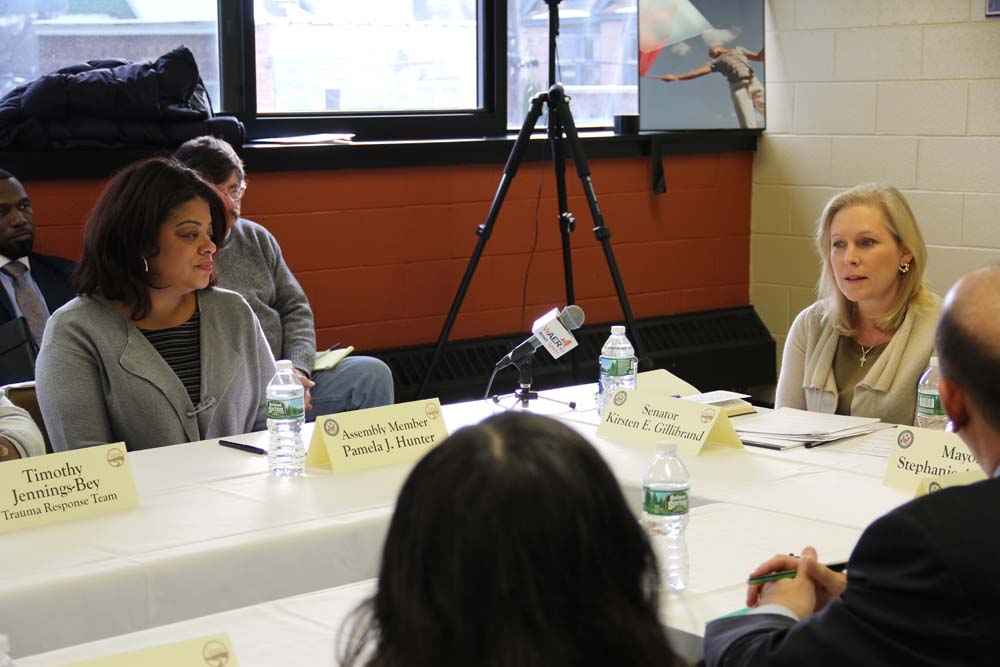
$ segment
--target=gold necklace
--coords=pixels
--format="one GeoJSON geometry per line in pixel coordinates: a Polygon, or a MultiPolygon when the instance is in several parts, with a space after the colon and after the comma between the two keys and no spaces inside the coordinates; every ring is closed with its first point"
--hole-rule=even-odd
{"type": "Polygon", "coordinates": [[[877,346],[883,343],[883,333],[875,343],[870,346],[866,348],[859,341],[858,343],[861,350],[860,367],[864,367],[867,360],[868,354],[877,346]]]}

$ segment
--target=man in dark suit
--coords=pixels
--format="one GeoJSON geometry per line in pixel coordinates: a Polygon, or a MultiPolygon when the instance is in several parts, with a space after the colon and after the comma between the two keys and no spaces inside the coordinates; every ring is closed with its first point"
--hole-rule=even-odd
{"type": "Polygon", "coordinates": [[[955,285],[947,297],[935,337],[941,376],[939,394],[954,428],[991,479],[963,487],[951,488],[917,499],[879,518],[865,530],[851,556],[846,575],[833,572],[818,563],[815,551],[807,546],[800,558],[778,556],[760,566],[752,575],[797,568],[796,577],[748,589],[749,615],[714,620],[705,633],[705,657],[708,667],[856,666],[860,665],[953,666],[1000,664],[995,632],[1000,625],[1000,441],[1000,268],[992,267],[968,274],[955,285]]]}
{"type": "Polygon", "coordinates": [[[74,267],[73,262],[62,258],[42,255],[32,252],[35,231],[34,214],[30,201],[21,183],[10,173],[0,169],[0,326],[21,316],[25,317],[35,345],[40,345],[42,332],[49,315],[75,296],[70,283],[70,276],[74,267]]]}

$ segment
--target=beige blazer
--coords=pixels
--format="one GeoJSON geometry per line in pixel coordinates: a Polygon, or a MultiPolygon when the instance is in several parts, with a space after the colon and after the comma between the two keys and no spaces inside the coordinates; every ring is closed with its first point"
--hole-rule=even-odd
{"type": "MultiPolygon", "coordinates": [[[[941,308],[941,299],[933,295],[933,301],[923,306],[911,307],[893,338],[856,387],[851,406],[852,415],[878,418],[886,422],[913,425],[915,421],[917,384],[933,353],[935,330],[941,308]]],[[[836,411],[838,392],[832,367],[839,336],[826,315],[823,302],[818,302],[799,313],[793,323],[785,345],[775,403],[776,407],[784,406],[831,414],[836,411]]]]}

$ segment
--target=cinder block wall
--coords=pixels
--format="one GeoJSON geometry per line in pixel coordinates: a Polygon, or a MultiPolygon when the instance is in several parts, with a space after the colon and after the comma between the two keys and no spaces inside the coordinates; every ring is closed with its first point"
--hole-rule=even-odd
{"type": "Polygon", "coordinates": [[[751,230],[751,300],[778,341],[779,356],[790,324],[799,311],[814,301],[814,286],[820,270],[811,235],[823,204],[835,193],[862,181],[886,181],[901,189],[910,201],[930,249],[926,276],[933,291],[943,295],[958,277],[972,268],[1000,261],[1000,20],[984,19],[985,0],[766,0],[766,56],[768,127],[754,161],[751,230]]]}

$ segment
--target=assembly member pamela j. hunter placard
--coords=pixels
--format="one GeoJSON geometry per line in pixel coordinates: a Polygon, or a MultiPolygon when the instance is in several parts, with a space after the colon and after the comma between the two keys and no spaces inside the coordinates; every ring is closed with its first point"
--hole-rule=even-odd
{"type": "Polygon", "coordinates": [[[0,533],[56,522],[92,516],[136,506],[137,497],[124,443],[117,443],[7,462],[0,466],[0,489],[6,490],[0,497],[0,533]]]}
{"type": "Polygon", "coordinates": [[[448,435],[441,413],[440,402],[435,398],[385,406],[317,418],[306,460],[307,466],[318,468],[331,468],[336,472],[353,472],[375,467],[416,461],[448,435]]]}

